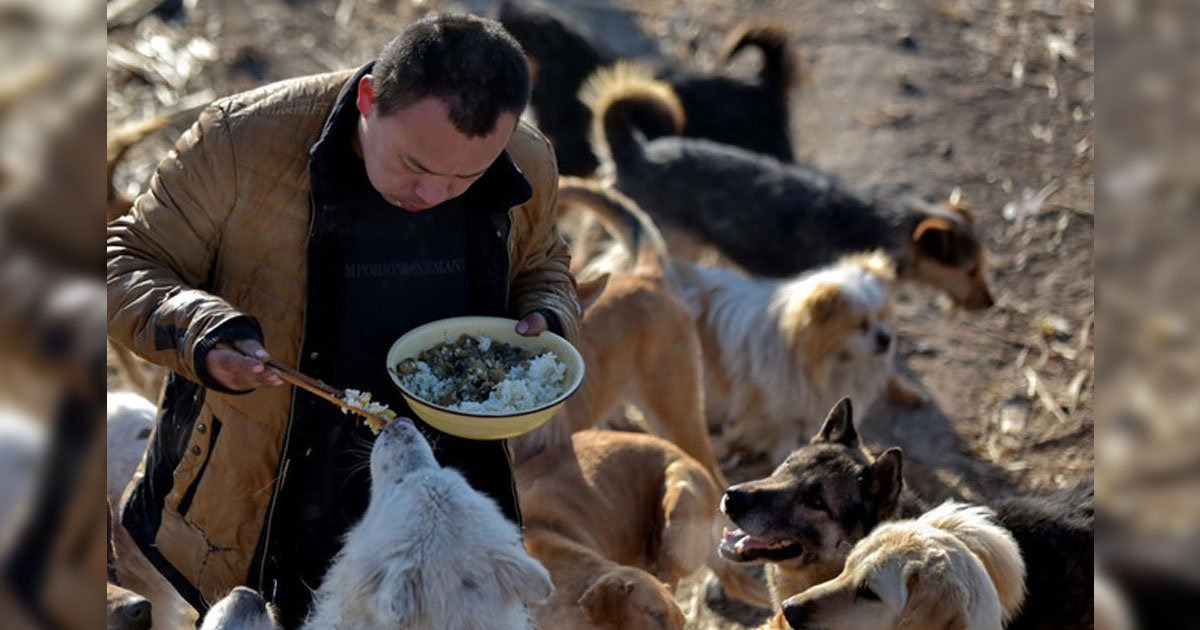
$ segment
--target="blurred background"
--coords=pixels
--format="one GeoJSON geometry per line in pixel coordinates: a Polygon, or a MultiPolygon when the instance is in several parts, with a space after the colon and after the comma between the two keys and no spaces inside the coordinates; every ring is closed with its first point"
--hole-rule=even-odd
{"type": "MultiPolygon", "coordinates": [[[[952,199],[973,209],[988,252],[997,307],[983,314],[957,314],[926,293],[905,293],[897,306],[903,362],[935,398],[934,413],[887,422],[868,416],[864,433],[873,444],[900,443],[913,463],[914,485],[927,496],[975,499],[1065,486],[1095,474],[1099,497],[1098,606],[1108,627],[1192,627],[1200,604],[1200,371],[1197,229],[1200,224],[1200,73],[1196,2],[1108,2],[1096,14],[1090,0],[732,0],[563,0],[552,4],[622,55],[666,58],[712,71],[721,40],[744,17],[770,18],[789,27],[807,73],[792,98],[797,157],[862,186],[897,185],[931,198],[952,199]],[[1103,125],[1095,126],[1096,48],[1103,49],[1106,93],[1103,125]],[[1097,300],[1094,283],[1097,268],[1107,284],[1097,300]],[[1109,208],[1096,226],[1096,199],[1109,208]],[[1097,158],[1096,135],[1108,136],[1097,158]],[[1102,367],[1093,359],[1104,344],[1102,367]]],[[[405,23],[430,11],[488,12],[492,3],[430,0],[115,0],[105,5],[75,0],[1,0],[0,7],[0,435],[0,624],[4,627],[98,627],[103,476],[101,393],[119,386],[155,395],[159,374],[127,357],[121,362],[105,353],[100,210],[138,193],[197,107],[221,96],[289,77],[361,65],[405,23]],[[101,171],[101,133],[109,167],[101,171]]],[[[756,61],[749,58],[729,71],[753,77],[756,61]]],[[[693,618],[697,627],[724,627],[725,620],[693,618]]]]}

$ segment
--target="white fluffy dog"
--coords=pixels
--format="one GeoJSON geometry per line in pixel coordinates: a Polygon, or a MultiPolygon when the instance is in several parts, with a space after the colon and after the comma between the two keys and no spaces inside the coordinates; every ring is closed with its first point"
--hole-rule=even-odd
{"type": "Polygon", "coordinates": [[[200,630],[279,630],[274,608],[264,600],[260,594],[246,587],[237,587],[209,609],[200,630]]]}
{"type": "MultiPolygon", "coordinates": [[[[401,417],[387,425],[375,441],[370,460],[372,478],[371,499],[364,517],[346,534],[345,543],[315,595],[313,609],[302,627],[307,630],[372,630],[382,628],[417,630],[532,629],[534,624],[526,606],[547,602],[554,589],[549,575],[542,565],[526,553],[515,525],[505,519],[496,503],[470,487],[459,472],[439,466],[427,441],[411,421],[401,417]]],[[[209,610],[201,630],[277,630],[273,609],[255,591],[239,586],[209,610]]]]}
{"type": "Polygon", "coordinates": [[[0,408],[0,542],[7,544],[10,535],[25,516],[34,495],[46,454],[48,436],[44,425],[21,412],[8,408],[0,408]]]}
{"type": "Polygon", "coordinates": [[[141,461],[154,428],[157,408],[154,404],[140,395],[130,392],[109,392],[107,398],[107,489],[109,501],[115,506],[119,505],[121,496],[141,461]]]}
{"type": "Polygon", "coordinates": [[[778,463],[818,427],[827,412],[840,398],[849,397],[855,408],[865,410],[885,392],[904,404],[919,404],[920,393],[902,390],[893,372],[894,338],[888,322],[888,300],[895,277],[893,263],[879,252],[845,257],[832,265],[787,280],[752,278],[727,269],[680,265],[684,286],[681,293],[694,312],[703,345],[706,383],[706,403],[710,429],[722,428],[721,437],[713,441],[725,450],[766,452],[778,463]]]}
{"type": "Polygon", "coordinates": [[[855,630],[860,629],[999,630],[1019,609],[1024,599],[1025,565],[1013,536],[994,521],[994,513],[988,508],[948,502],[914,520],[885,523],[855,545],[846,562],[843,572],[835,579],[812,588],[784,602],[784,616],[792,628],[810,630],[824,629],[855,630]]]}
{"type": "Polygon", "coordinates": [[[439,466],[427,441],[410,421],[398,419],[390,423],[377,438],[370,457],[372,483],[369,507],[361,520],[347,533],[344,545],[316,593],[312,612],[304,627],[323,630],[385,628],[456,630],[533,628],[527,605],[544,603],[552,595],[553,585],[546,569],[525,552],[516,525],[505,519],[496,503],[470,487],[460,472],[439,466]]]}

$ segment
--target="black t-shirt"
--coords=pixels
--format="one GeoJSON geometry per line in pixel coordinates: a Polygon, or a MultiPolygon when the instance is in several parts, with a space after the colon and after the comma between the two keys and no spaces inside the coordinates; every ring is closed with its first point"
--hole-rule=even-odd
{"type": "Polygon", "coordinates": [[[466,260],[466,212],[460,197],[419,213],[411,213],[387,203],[369,183],[362,160],[351,150],[346,150],[346,179],[337,185],[343,189],[345,229],[338,232],[343,270],[341,303],[335,306],[341,320],[337,330],[341,340],[331,366],[341,386],[370,391],[390,404],[401,402],[384,369],[387,350],[398,337],[418,326],[435,320],[466,314],[469,308],[469,287],[466,260]]]}

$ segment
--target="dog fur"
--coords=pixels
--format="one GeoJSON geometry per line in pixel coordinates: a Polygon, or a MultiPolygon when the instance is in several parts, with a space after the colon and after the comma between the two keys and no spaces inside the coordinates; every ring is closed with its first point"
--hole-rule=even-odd
{"type": "Polygon", "coordinates": [[[106,503],[106,543],[107,549],[106,572],[106,630],[149,630],[152,626],[152,605],[146,598],[120,586],[116,572],[115,555],[112,524],[113,518],[111,503],[106,503]]]}
{"type": "MultiPolygon", "coordinates": [[[[757,81],[751,82],[728,76],[690,71],[668,60],[656,62],[655,76],[670,83],[681,98],[688,118],[681,131],[684,135],[707,138],[775,156],[788,162],[793,159],[788,100],[791,89],[801,78],[798,61],[787,31],[778,25],[746,22],[733,31],[724,43],[721,61],[723,65],[749,47],[761,50],[763,60],[757,81]]],[[[619,56],[597,41],[571,19],[544,5],[506,0],[495,8],[496,19],[522,44],[533,71],[531,106],[539,127],[553,143],[562,175],[589,176],[599,164],[587,141],[591,114],[577,96],[580,88],[594,71],[617,61],[619,56]]]]}
{"type": "MultiPolygon", "coordinates": [[[[726,535],[721,554],[736,562],[766,562],[776,603],[836,576],[842,569],[849,548],[882,522],[915,517],[926,510],[926,504],[904,487],[902,454],[898,448],[888,449],[877,458],[864,449],[855,430],[851,407],[843,402],[834,409],[810,445],[798,449],[768,477],[730,487],[722,501],[722,509],[740,529],[726,535]],[[761,549],[782,541],[784,550],[769,554],[737,552],[736,542],[747,536],[753,537],[742,548],[761,549]]],[[[1091,483],[1086,483],[1046,495],[1006,498],[990,503],[999,521],[1014,536],[1028,565],[1025,602],[1019,614],[1006,626],[1011,629],[1050,628],[1091,628],[1093,613],[1091,603],[1094,532],[1091,483]]]]}
{"type": "Polygon", "coordinates": [[[679,581],[701,567],[707,559],[721,490],[706,469],[676,446],[660,438],[639,433],[587,430],[573,434],[572,443],[547,450],[516,468],[528,551],[548,568],[555,583],[555,594],[548,605],[538,611],[538,624],[545,628],[683,628],[684,617],[672,595],[679,581]]]}
{"type": "Polygon", "coordinates": [[[155,427],[157,406],[134,392],[108,392],[107,399],[107,490],[109,502],[119,505],[124,491],[132,478],[143,457],[150,437],[155,427]]]}
{"type": "Polygon", "coordinates": [[[547,601],[554,589],[546,569],[524,551],[517,526],[505,519],[495,502],[471,488],[459,472],[438,466],[428,442],[410,420],[398,419],[388,424],[376,439],[370,458],[372,485],[369,505],[361,520],[345,535],[345,542],[315,594],[313,608],[303,627],[312,629],[421,628],[437,629],[532,628],[527,606],[547,601]]]}
{"type": "Polygon", "coordinates": [[[511,441],[518,464],[551,445],[569,444],[571,433],[597,425],[618,409],[621,402],[632,402],[644,411],[652,433],[668,439],[702,464],[723,488],[726,482],[714,456],[705,426],[700,340],[689,311],[670,289],[673,268],[658,231],[642,229],[638,217],[653,227],[630,200],[582,179],[562,178],[558,196],[559,209],[581,205],[625,226],[614,230],[627,237],[627,247],[637,255],[635,268],[579,284],[578,293],[585,310],[577,344],[589,375],[577,393],[567,401],[557,417],[535,431],[511,441]]]}
{"type": "Polygon", "coordinates": [[[106,630],[148,630],[152,627],[151,606],[149,601],[137,594],[109,581],[106,585],[106,630]]]}
{"type": "Polygon", "coordinates": [[[900,278],[936,287],[966,308],[974,310],[990,307],[994,303],[986,281],[984,249],[973,232],[973,220],[965,210],[931,204],[909,196],[890,193],[865,194],[852,190],[827,173],[805,165],[786,163],[736,147],[701,139],[676,137],[684,122],[684,106],[668,84],[653,79],[647,71],[626,65],[596,73],[583,88],[583,98],[593,111],[593,145],[603,165],[598,172],[652,216],[666,234],[683,231],[715,247],[751,274],[782,278],[832,263],[848,253],[882,248],[895,261],[900,278]]]}
{"type": "Polygon", "coordinates": [[[235,588],[210,608],[206,614],[200,630],[281,630],[274,607],[265,601],[260,594],[244,586],[235,588]]]}
{"type": "Polygon", "coordinates": [[[1025,564],[1016,541],[1008,530],[997,523],[994,512],[984,507],[947,502],[916,519],[884,523],[854,546],[840,575],[784,602],[784,615],[791,627],[804,630],[835,628],[850,630],[864,629],[1001,630],[1020,607],[1024,599],[1025,564]]]}

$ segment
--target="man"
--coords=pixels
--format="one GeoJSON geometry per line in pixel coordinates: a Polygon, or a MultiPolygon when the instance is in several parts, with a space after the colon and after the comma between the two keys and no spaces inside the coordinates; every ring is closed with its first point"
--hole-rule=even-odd
{"type": "MultiPolygon", "coordinates": [[[[268,356],[330,383],[364,390],[409,416],[385,371],[385,354],[392,341],[417,325],[450,316],[474,314],[517,316],[517,332],[532,336],[548,328],[572,338],[580,315],[564,243],[555,230],[553,209],[557,180],[552,150],[543,136],[518,120],[530,93],[529,70],[518,46],[496,23],[470,16],[439,16],[416,21],[385,47],[378,60],[358,70],[289,80],[219,101],[205,110],[164,161],[130,213],[109,226],[108,239],[109,333],[116,341],[173,371],[164,391],[159,421],[141,472],[128,490],[121,520],[150,559],[199,610],[239,583],[254,587],[279,606],[286,626],[298,624],[346,529],[358,519],[367,504],[370,432],[329,403],[282,384],[277,373],[262,363],[268,356]]],[[[510,462],[504,442],[476,442],[448,436],[423,425],[441,463],[461,469],[473,486],[497,500],[510,519],[520,522],[510,462]]]]}

